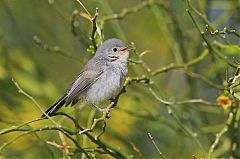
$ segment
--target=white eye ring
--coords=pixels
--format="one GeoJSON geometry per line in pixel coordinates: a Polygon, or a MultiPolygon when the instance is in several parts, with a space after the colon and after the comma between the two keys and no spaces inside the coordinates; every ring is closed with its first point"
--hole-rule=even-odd
{"type": "Polygon", "coordinates": [[[115,46],[112,50],[115,52],[119,51],[118,50],[115,46]]]}

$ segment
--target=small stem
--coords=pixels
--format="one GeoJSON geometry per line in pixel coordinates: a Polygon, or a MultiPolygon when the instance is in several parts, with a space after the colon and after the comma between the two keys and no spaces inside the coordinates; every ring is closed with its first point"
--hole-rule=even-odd
{"type": "Polygon", "coordinates": [[[201,35],[203,39],[206,43],[209,49],[209,52],[214,53],[217,57],[225,62],[231,66],[235,68],[236,68],[239,66],[228,59],[228,58],[212,45],[210,41],[207,39],[205,34],[202,30],[199,24],[198,24],[191,11],[194,11],[196,14],[196,9],[190,4],[190,0],[186,0],[187,8],[186,10],[190,17],[192,21],[196,27],[198,31],[201,35]]]}
{"type": "Polygon", "coordinates": [[[164,67],[157,69],[154,71],[152,71],[151,76],[155,76],[161,73],[166,72],[170,70],[183,68],[187,68],[194,65],[198,64],[200,62],[205,59],[205,58],[208,54],[209,53],[208,50],[205,50],[202,54],[195,58],[191,60],[184,64],[176,64],[172,63],[164,67]]]}
{"type": "Polygon", "coordinates": [[[202,99],[191,99],[180,101],[169,101],[162,99],[158,96],[157,95],[150,87],[149,90],[150,92],[155,98],[156,99],[160,102],[166,105],[176,105],[187,104],[191,104],[196,103],[203,104],[209,106],[218,106],[217,103],[213,103],[208,101],[206,101],[202,99]]]}
{"type": "Polygon", "coordinates": [[[96,10],[95,14],[93,18],[91,18],[92,24],[92,30],[91,39],[94,49],[95,52],[97,49],[97,45],[95,39],[95,34],[98,28],[97,23],[97,18],[99,14],[98,12],[98,8],[96,8],[96,10]]]}
{"type": "Polygon", "coordinates": [[[80,0],[76,0],[82,7],[89,16],[91,17],[91,14],[90,13],[80,0]]]}
{"type": "Polygon", "coordinates": [[[162,159],[166,159],[158,147],[152,135],[150,134],[152,133],[147,133],[150,139],[158,153],[162,159]]]}
{"type": "Polygon", "coordinates": [[[46,113],[45,112],[37,102],[34,98],[21,89],[21,88],[17,82],[13,79],[12,80],[12,81],[18,89],[18,92],[22,94],[31,100],[43,114],[55,125],[57,126],[61,126],[56,122],[46,113]]]}
{"type": "Polygon", "coordinates": [[[219,143],[220,139],[222,136],[223,135],[228,131],[228,128],[231,123],[233,119],[233,113],[230,112],[227,120],[226,124],[220,132],[216,134],[216,137],[213,143],[210,147],[208,151],[208,159],[209,159],[213,158],[211,157],[214,150],[218,143],[219,143]]]}

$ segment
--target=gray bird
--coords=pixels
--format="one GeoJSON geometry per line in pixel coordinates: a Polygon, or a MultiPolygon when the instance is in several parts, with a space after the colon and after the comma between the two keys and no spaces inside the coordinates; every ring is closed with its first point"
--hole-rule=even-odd
{"type": "MultiPolygon", "coordinates": [[[[64,105],[68,106],[69,104],[73,105],[77,103],[81,98],[102,112],[104,111],[109,113],[109,109],[103,109],[98,106],[99,103],[108,99],[113,98],[118,94],[122,87],[126,77],[128,71],[127,62],[129,54],[128,50],[125,44],[121,40],[117,39],[108,39],[103,44],[98,47],[95,56],[91,58],[85,66],[81,71],[78,77],[73,82],[68,90],[54,105],[49,108],[46,112],[49,116],[53,115],[56,111],[64,105]]],[[[44,113],[41,117],[45,117],[44,113]]]]}

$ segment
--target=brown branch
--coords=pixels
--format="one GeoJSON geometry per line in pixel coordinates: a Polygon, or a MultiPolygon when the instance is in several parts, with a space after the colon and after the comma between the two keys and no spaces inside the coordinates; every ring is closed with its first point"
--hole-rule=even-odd
{"type": "Polygon", "coordinates": [[[67,154],[68,156],[69,153],[69,149],[72,147],[70,146],[62,144],[64,145],[57,144],[55,141],[46,141],[46,143],[52,146],[57,148],[62,154],[67,154]]]}
{"type": "Polygon", "coordinates": [[[90,12],[89,12],[82,2],[80,0],[76,0],[85,11],[89,16],[91,16],[90,12]]]}
{"type": "Polygon", "coordinates": [[[133,149],[138,155],[139,158],[144,159],[143,154],[141,153],[140,149],[136,147],[136,145],[132,142],[130,142],[131,145],[133,149]]]}

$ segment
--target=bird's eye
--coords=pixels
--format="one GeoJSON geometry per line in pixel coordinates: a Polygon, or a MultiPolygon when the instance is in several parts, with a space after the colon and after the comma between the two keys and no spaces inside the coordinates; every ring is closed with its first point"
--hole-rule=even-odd
{"type": "Polygon", "coordinates": [[[112,49],[114,52],[117,52],[118,49],[115,47],[112,49]]]}

